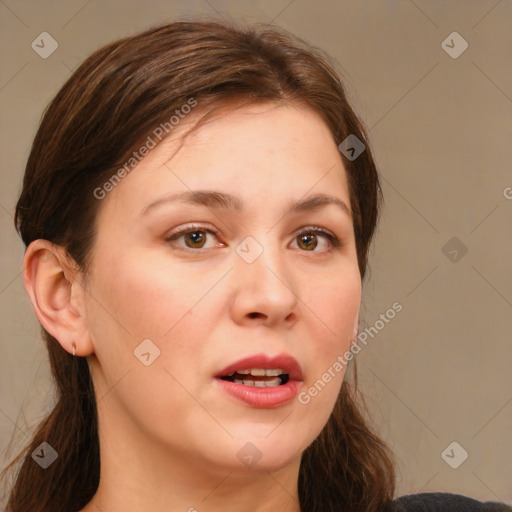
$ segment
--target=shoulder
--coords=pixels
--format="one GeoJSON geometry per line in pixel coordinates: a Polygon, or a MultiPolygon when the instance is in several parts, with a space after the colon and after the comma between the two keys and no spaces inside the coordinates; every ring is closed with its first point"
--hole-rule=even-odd
{"type": "Polygon", "coordinates": [[[431,493],[424,493],[407,495],[396,499],[394,502],[395,507],[392,512],[492,512],[512,512],[512,507],[504,503],[492,502],[482,502],[462,495],[449,493],[433,492],[431,493]]]}

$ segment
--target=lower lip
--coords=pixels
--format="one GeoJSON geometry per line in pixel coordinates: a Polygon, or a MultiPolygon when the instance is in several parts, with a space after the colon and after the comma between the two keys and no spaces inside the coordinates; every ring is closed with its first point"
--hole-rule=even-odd
{"type": "Polygon", "coordinates": [[[298,381],[289,381],[285,384],[273,387],[268,387],[262,388],[244,385],[220,379],[216,379],[225,391],[233,397],[252,407],[259,408],[275,408],[286,404],[293,400],[298,394],[302,382],[298,381]]]}

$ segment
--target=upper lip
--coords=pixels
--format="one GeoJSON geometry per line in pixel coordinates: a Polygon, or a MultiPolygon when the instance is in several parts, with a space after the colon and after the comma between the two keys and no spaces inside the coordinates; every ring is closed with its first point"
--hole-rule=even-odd
{"type": "Polygon", "coordinates": [[[219,372],[215,377],[224,377],[230,375],[238,370],[253,369],[253,368],[272,369],[278,368],[283,370],[283,372],[288,374],[291,380],[302,381],[302,371],[300,366],[296,359],[289,355],[285,354],[280,354],[276,356],[271,356],[264,354],[258,354],[246,357],[234,362],[219,372]]]}

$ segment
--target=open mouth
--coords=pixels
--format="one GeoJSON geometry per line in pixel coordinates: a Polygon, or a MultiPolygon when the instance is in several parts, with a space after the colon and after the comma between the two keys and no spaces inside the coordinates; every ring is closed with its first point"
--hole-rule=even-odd
{"type": "Polygon", "coordinates": [[[302,370],[296,359],[286,354],[271,356],[261,353],[239,359],[229,365],[215,375],[216,380],[222,390],[237,401],[254,408],[265,409],[277,408],[291,403],[298,394],[303,382],[302,370]]]}
{"type": "Polygon", "coordinates": [[[258,387],[262,388],[267,387],[276,387],[287,383],[290,379],[289,373],[279,368],[261,369],[263,368],[252,368],[250,369],[243,369],[237,370],[227,375],[220,377],[223,380],[252,387],[258,387]]]}

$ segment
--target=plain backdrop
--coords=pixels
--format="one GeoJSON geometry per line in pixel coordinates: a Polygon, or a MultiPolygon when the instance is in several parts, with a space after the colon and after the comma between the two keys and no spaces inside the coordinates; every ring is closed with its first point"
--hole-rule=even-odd
{"type": "Polygon", "coordinates": [[[512,169],[509,156],[512,142],[512,4],[511,0],[262,0],[240,1],[218,0],[101,0],[35,1],[5,0],[0,3],[1,53],[0,98],[1,109],[0,270],[0,464],[10,459],[27,440],[31,430],[51,406],[53,390],[39,326],[22,284],[21,261],[24,248],[13,227],[13,214],[30,146],[45,106],[76,67],[96,48],[113,40],[167,21],[207,16],[278,24],[328,53],[345,80],[352,103],[368,127],[382,177],[385,207],[370,261],[371,272],[364,289],[362,329],[371,327],[396,300],[404,309],[380,329],[357,356],[360,380],[378,433],[390,444],[399,462],[399,494],[432,491],[460,492],[483,500],[512,501],[512,169]],[[47,31],[59,46],[51,55],[44,59],[30,45],[47,31]]]}

